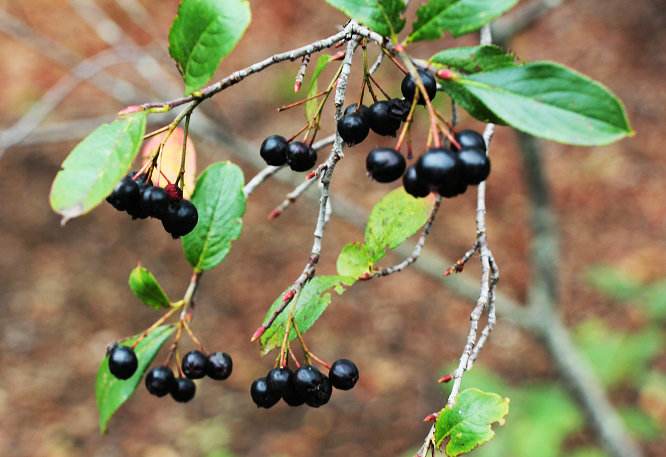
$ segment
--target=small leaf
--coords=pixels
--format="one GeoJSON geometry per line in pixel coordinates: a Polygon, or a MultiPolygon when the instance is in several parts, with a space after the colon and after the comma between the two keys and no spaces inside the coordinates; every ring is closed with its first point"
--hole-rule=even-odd
{"type": "MultiPolygon", "coordinates": [[[[307,94],[307,98],[314,97],[318,91],[318,80],[321,74],[331,61],[333,56],[326,54],[319,57],[311,76],[309,82],[307,94]]],[[[306,118],[309,122],[314,118],[317,108],[321,102],[322,98],[316,98],[306,102],[305,107],[306,118]]]]}
{"type": "Polygon", "coordinates": [[[139,265],[131,271],[129,278],[129,286],[134,295],[138,298],[145,304],[155,309],[169,308],[170,302],[166,294],[161,287],[152,273],[144,267],[139,265]]]}
{"type": "MultiPolygon", "coordinates": [[[[177,127],[167,140],[163,148],[158,164],[159,173],[155,172],[152,177],[154,184],[163,187],[167,184],[167,180],[172,183],[177,179],[180,169],[184,132],[183,128],[177,127]]],[[[194,189],[197,168],[196,159],[196,150],[193,143],[188,136],[183,189],[183,196],[188,199],[190,198],[194,189]]],[[[145,160],[149,160],[157,150],[166,133],[155,136],[146,141],[141,150],[141,155],[145,160]]]]}
{"type": "MultiPolygon", "coordinates": [[[[175,329],[174,325],[163,325],[153,330],[134,348],[138,361],[138,367],[136,373],[127,380],[119,380],[110,373],[108,366],[108,356],[103,359],[98,370],[96,382],[96,399],[99,416],[99,426],[102,433],[106,432],[109,420],[122,404],[126,402],[136,389],[143,375],[154,359],[161,348],[170,337],[175,329]]],[[[137,339],[139,334],[120,342],[124,345],[131,345],[137,339]]]]}
{"type": "Polygon", "coordinates": [[[445,448],[446,456],[455,457],[461,454],[466,453],[489,441],[496,434],[492,429],[493,422],[502,425],[509,410],[509,400],[494,393],[487,393],[475,388],[469,388],[459,394],[453,407],[446,406],[440,413],[436,421],[435,440],[437,447],[441,447],[444,440],[450,438],[445,448]]]}
{"type": "Polygon", "coordinates": [[[367,26],[371,29],[385,37],[395,37],[404,27],[405,21],[402,15],[406,8],[405,0],[325,0],[332,6],[338,9],[351,18],[367,26]]]}
{"type": "Polygon", "coordinates": [[[568,144],[583,145],[605,145],[633,134],[621,102],[607,89],[600,84],[566,67],[549,62],[533,62],[526,65],[475,74],[454,80],[497,116],[516,129],[540,137],[568,144]]]}
{"type": "Polygon", "coordinates": [[[516,4],[518,0],[430,0],[421,6],[416,12],[417,17],[413,24],[412,32],[408,38],[408,42],[424,40],[434,40],[439,38],[447,31],[454,36],[458,36],[475,31],[510,9],[516,4]]]}
{"type": "Polygon", "coordinates": [[[489,71],[502,68],[515,66],[515,57],[510,53],[495,45],[485,45],[481,46],[475,46],[452,48],[446,49],[432,56],[429,60],[436,66],[442,66],[447,67],[467,73],[476,73],[482,71],[489,71]]]}
{"type": "MultiPolygon", "coordinates": [[[[260,340],[262,353],[266,354],[275,348],[280,347],[285,334],[286,324],[292,311],[290,307],[294,307],[293,312],[294,319],[300,332],[304,333],[309,330],[324,312],[332,300],[330,290],[334,289],[339,295],[345,291],[344,287],[354,284],[355,278],[340,276],[317,276],[308,282],[301,291],[280,315],[276,319],[272,325],[265,331],[260,340]]],[[[269,319],[282,304],[284,292],[275,301],[266,314],[265,321],[269,319]]],[[[289,335],[289,341],[294,339],[298,336],[292,328],[289,335]]]]}
{"type": "Polygon", "coordinates": [[[238,239],[241,233],[243,224],[242,217],[245,213],[246,201],[243,189],[244,181],[243,174],[240,168],[231,162],[219,162],[208,167],[198,179],[192,198],[192,202],[198,210],[198,222],[194,230],[181,239],[187,260],[196,271],[205,271],[214,268],[222,262],[230,250],[232,241],[238,239]]]}
{"type": "Polygon", "coordinates": [[[98,205],[111,193],[115,186],[129,171],[142,143],[147,117],[145,111],[126,117],[122,117],[111,123],[100,126],[79,143],[66,158],[52,185],[50,196],[50,203],[53,210],[63,216],[63,222],[86,213],[98,205]]]}
{"type": "Polygon", "coordinates": [[[355,278],[359,278],[365,274],[370,272],[374,263],[364,244],[360,243],[350,243],[343,247],[338,257],[336,265],[338,274],[344,276],[355,278]]]}
{"type": "Polygon", "coordinates": [[[387,249],[394,249],[418,231],[427,221],[431,208],[428,200],[414,197],[408,194],[400,187],[385,195],[372,209],[365,231],[365,240],[368,254],[374,263],[383,258],[387,249]]]}
{"type": "Polygon", "coordinates": [[[249,0],[181,0],[177,16],[172,25],[169,36],[169,51],[171,56],[176,62],[183,76],[186,88],[186,93],[191,93],[203,87],[215,73],[222,59],[232,51],[241,39],[250,22],[251,16],[249,0]]]}

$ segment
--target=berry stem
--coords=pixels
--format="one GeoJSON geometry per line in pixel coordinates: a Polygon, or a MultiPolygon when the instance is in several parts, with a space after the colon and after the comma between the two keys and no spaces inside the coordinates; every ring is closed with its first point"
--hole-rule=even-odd
{"type": "Polygon", "coordinates": [[[283,105],[277,108],[277,112],[282,112],[301,105],[308,102],[309,101],[316,99],[326,94],[325,90],[317,93],[309,97],[293,102],[289,104],[283,105]]]}
{"type": "Polygon", "coordinates": [[[202,352],[206,353],[205,349],[203,345],[199,339],[195,336],[190,326],[187,321],[188,320],[183,320],[182,322],[185,329],[188,335],[192,341],[198,348],[202,352]]]}
{"type": "Polygon", "coordinates": [[[178,175],[175,184],[183,189],[184,186],[184,177],[186,160],[187,150],[187,144],[189,133],[189,127],[191,115],[191,112],[186,115],[185,119],[183,141],[181,155],[181,161],[178,175]]]}
{"type": "MultiPolygon", "coordinates": [[[[395,65],[402,73],[406,75],[412,73],[406,69],[396,57],[383,46],[380,46],[380,47],[382,51],[395,65]]],[[[403,52],[400,53],[403,54],[403,52]]]]}
{"type": "Polygon", "coordinates": [[[174,306],[155,322],[142,333],[132,345],[131,348],[135,349],[138,344],[151,332],[168,320],[168,319],[180,309],[181,304],[180,306],[174,306]]]}
{"type": "Polygon", "coordinates": [[[396,151],[400,151],[400,150],[405,139],[407,134],[411,127],[416,106],[416,99],[417,97],[415,93],[414,99],[411,104],[409,112],[395,146],[396,151]]]}
{"type": "Polygon", "coordinates": [[[162,133],[168,130],[169,129],[169,125],[165,125],[165,126],[148,133],[144,135],[143,140],[146,140],[162,133]]]}
{"type": "Polygon", "coordinates": [[[381,86],[374,78],[372,75],[368,74],[368,77],[369,81],[376,85],[376,86],[381,92],[388,101],[389,99],[390,101],[391,97],[381,86]]]}

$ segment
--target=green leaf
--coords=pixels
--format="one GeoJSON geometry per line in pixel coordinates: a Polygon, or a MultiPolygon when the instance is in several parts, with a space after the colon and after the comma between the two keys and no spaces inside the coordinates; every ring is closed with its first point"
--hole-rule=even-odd
{"type": "Polygon", "coordinates": [[[567,457],[608,457],[608,455],[599,448],[586,446],[587,447],[581,447],[566,453],[567,457]]]}
{"type": "Polygon", "coordinates": [[[338,274],[344,276],[355,278],[359,278],[365,274],[370,272],[374,264],[372,259],[364,244],[360,243],[350,243],[343,247],[338,257],[336,265],[338,274]]]}
{"type": "Polygon", "coordinates": [[[447,31],[454,36],[458,36],[475,31],[510,9],[516,4],[518,0],[430,0],[421,6],[416,12],[417,17],[413,24],[413,30],[408,38],[408,42],[439,39],[447,31]]]}
{"type": "Polygon", "coordinates": [[[509,400],[494,393],[484,392],[475,388],[469,388],[459,394],[453,407],[446,406],[440,413],[437,419],[435,429],[435,444],[440,447],[445,439],[449,438],[445,448],[446,456],[455,457],[461,454],[469,452],[480,445],[489,441],[496,434],[492,429],[493,422],[502,425],[509,410],[509,400]]]}
{"type": "Polygon", "coordinates": [[[625,407],[618,410],[627,427],[632,434],[641,440],[656,440],[661,437],[663,432],[662,428],[658,422],[646,413],[635,407],[625,407]]]}
{"type": "MultiPolygon", "coordinates": [[[[99,426],[102,433],[106,432],[109,420],[122,404],[126,402],[136,389],[143,375],[154,359],[161,348],[170,337],[175,329],[174,325],[162,325],[151,332],[134,348],[138,361],[138,367],[136,373],[130,378],[126,380],[119,380],[110,373],[108,366],[108,356],[103,359],[98,370],[96,382],[96,399],[99,415],[99,426]]],[[[140,335],[136,335],[120,342],[124,345],[132,345],[140,335]]]]}
{"type": "Polygon", "coordinates": [[[503,125],[507,124],[503,120],[499,118],[492,112],[463,86],[454,82],[445,80],[440,80],[441,89],[469,114],[476,119],[483,122],[491,122],[495,124],[503,125]]]}
{"type": "Polygon", "coordinates": [[[658,321],[663,321],[666,317],[666,280],[662,280],[651,284],[644,289],[642,300],[645,302],[645,306],[649,317],[658,321]]]}
{"type": "Polygon", "coordinates": [[[488,71],[515,66],[515,59],[514,55],[495,45],[484,45],[482,46],[475,46],[452,48],[446,49],[434,55],[430,58],[430,62],[437,66],[443,66],[467,73],[475,73],[483,71],[488,71]]]}
{"type": "Polygon", "coordinates": [[[328,4],[338,9],[351,18],[367,26],[371,29],[385,37],[396,37],[399,32],[404,28],[405,21],[402,15],[406,8],[404,0],[326,0],[328,4]]]}
{"type": "Polygon", "coordinates": [[[214,268],[222,262],[230,250],[232,241],[238,239],[241,233],[243,224],[242,219],[246,206],[246,200],[243,190],[244,182],[243,173],[239,167],[227,161],[215,163],[207,168],[198,179],[192,198],[192,202],[198,210],[198,222],[194,230],[182,239],[183,248],[188,262],[198,271],[205,271],[214,268]]]}
{"type": "Polygon", "coordinates": [[[517,129],[535,136],[569,144],[582,145],[604,145],[633,134],[621,102],[607,89],[600,84],[566,67],[550,62],[534,62],[525,65],[474,74],[454,80],[503,121],[517,129]]]}
{"type": "Polygon", "coordinates": [[[131,271],[129,278],[129,286],[134,295],[138,298],[145,304],[152,308],[156,309],[169,308],[170,302],[166,294],[161,287],[152,273],[144,267],[139,265],[131,271]]]}
{"type": "Polygon", "coordinates": [[[63,222],[86,213],[98,205],[110,194],[117,183],[127,174],[143,140],[147,116],[145,111],[128,116],[119,118],[111,123],[100,126],[79,143],[66,158],[52,185],[50,196],[50,204],[53,210],[63,216],[63,222]]]}
{"type": "Polygon", "coordinates": [[[610,298],[620,301],[626,301],[634,298],[642,291],[642,283],[633,279],[627,274],[616,268],[608,266],[597,266],[589,269],[586,273],[587,282],[603,294],[610,298]]]}
{"type": "Polygon", "coordinates": [[[169,36],[169,51],[171,56],[176,62],[183,77],[186,88],[186,93],[191,93],[203,87],[210,79],[217,69],[222,59],[232,51],[241,39],[250,22],[251,16],[249,0],[181,0],[177,16],[172,25],[169,36]]]}
{"type": "Polygon", "coordinates": [[[387,249],[394,249],[418,231],[427,221],[430,213],[431,207],[427,199],[415,198],[408,194],[400,187],[385,195],[372,209],[365,232],[365,240],[368,254],[374,263],[384,257],[387,249]]]}
{"type": "MultiPolygon", "coordinates": [[[[314,97],[318,91],[318,80],[321,74],[331,61],[333,56],[326,54],[319,56],[315,67],[310,78],[308,87],[307,98],[314,97]]],[[[321,98],[316,98],[306,102],[305,106],[306,120],[312,120],[316,114],[317,108],[321,102],[321,98]]]]}
{"type": "MultiPolygon", "coordinates": [[[[265,331],[260,340],[262,351],[265,354],[280,346],[285,335],[286,325],[293,308],[293,316],[300,332],[304,333],[309,330],[324,312],[332,300],[330,290],[334,289],[339,295],[345,291],[344,287],[354,284],[355,278],[340,276],[317,276],[308,282],[301,291],[280,315],[276,319],[270,327],[265,331]]],[[[283,303],[283,292],[275,301],[266,314],[264,321],[268,320],[283,303]]],[[[292,328],[289,335],[289,341],[297,337],[296,333],[292,328]]]]}

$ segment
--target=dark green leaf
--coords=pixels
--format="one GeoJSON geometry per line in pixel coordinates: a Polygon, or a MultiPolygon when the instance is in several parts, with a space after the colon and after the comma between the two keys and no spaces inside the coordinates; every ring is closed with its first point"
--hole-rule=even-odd
{"type": "Polygon", "coordinates": [[[442,446],[444,439],[449,438],[445,451],[447,456],[454,457],[468,452],[492,439],[495,433],[492,429],[492,423],[498,423],[502,426],[509,409],[509,400],[494,393],[484,392],[475,388],[469,388],[459,394],[453,407],[446,406],[440,413],[437,419],[435,429],[435,440],[437,447],[442,446]]]}
{"type": "Polygon", "coordinates": [[[344,276],[355,278],[358,278],[371,271],[372,267],[374,263],[364,244],[360,243],[349,243],[341,251],[338,257],[336,265],[338,274],[344,276]]]}
{"type": "Polygon", "coordinates": [[[368,254],[373,262],[380,260],[385,254],[387,249],[394,249],[418,231],[426,222],[429,216],[431,208],[430,200],[426,199],[413,197],[405,192],[403,188],[399,187],[384,196],[372,209],[365,231],[365,242],[368,254]]]}
{"type": "Polygon", "coordinates": [[[483,71],[489,71],[507,67],[515,66],[515,57],[498,46],[492,45],[486,45],[482,46],[472,46],[446,49],[432,56],[430,60],[435,66],[443,66],[467,73],[475,73],[483,71]]]}
{"type": "Polygon", "coordinates": [[[461,85],[450,81],[440,80],[441,89],[445,92],[461,107],[474,118],[483,122],[491,122],[495,124],[503,125],[507,124],[503,120],[499,118],[493,113],[481,102],[461,85]]]}
{"type": "Polygon", "coordinates": [[[217,69],[222,59],[232,51],[240,40],[249,24],[251,17],[249,0],[181,0],[177,16],[172,25],[169,36],[169,50],[170,54],[177,64],[185,81],[186,93],[191,93],[203,87],[210,79],[217,69]]]}
{"type": "MultiPolygon", "coordinates": [[[[153,330],[139,343],[135,349],[138,361],[138,367],[136,372],[129,380],[119,380],[110,373],[108,366],[108,356],[103,359],[98,371],[96,382],[96,399],[99,415],[99,426],[102,433],[106,432],[109,420],[122,404],[127,401],[136,389],[143,375],[154,359],[161,348],[170,337],[175,329],[173,325],[164,325],[153,330]]],[[[124,345],[131,345],[139,337],[137,335],[120,342],[124,345]]]]}
{"type": "Polygon", "coordinates": [[[413,24],[413,29],[407,41],[434,40],[440,38],[444,33],[448,32],[455,36],[458,36],[475,31],[510,9],[516,4],[518,0],[429,0],[428,2],[420,6],[416,13],[417,17],[413,24]]]}
{"type": "Polygon", "coordinates": [[[167,308],[170,306],[170,302],[166,294],[161,287],[152,273],[144,267],[139,265],[131,271],[129,278],[129,286],[135,296],[141,300],[145,304],[156,309],[167,308]]]}
{"type": "Polygon", "coordinates": [[[120,118],[111,123],[100,126],[77,145],[66,158],[52,185],[50,196],[50,203],[53,210],[63,216],[63,222],[88,212],[100,203],[110,194],[117,183],[127,174],[143,140],[147,116],[145,112],[142,112],[120,118]]]}
{"type": "Polygon", "coordinates": [[[367,26],[381,35],[388,37],[395,37],[404,28],[405,22],[402,16],[406,8],[404,0],[325,0],[331,5],[344,13],[351,18],[367,26]]]}
{"type": "MultiPolygon", "coordinates": [[[[317,276],[308,282],[301,291],[280,315],[276,319],[270,328],[265,331],[260,340],[262,351],[265,354],[280,346],[284,337],[289,316],[293,313],[294,319],[300,332],[304,333],[310,329],[323,313],[331,302],[331,288],[339,294],[344,293],[344,287],[354,284],[355,278],[340,276],[317,276]]],[[[266,314],[265,321],[269,319],[282,304],[284,293],[282,293],[275,301],[266,314]]],[[[292,340],[298,337],[292,328],[288,339],[292,340]]]]}
{"type": "Polygon", "coordinates": [[[186,257],[190,264],[198,271],[203,271],[213,269],[222,262],[230,250],[232,241],[238,239],[242,230],[242,219],[246,206],[246,201],[243,189],[244,181],[243,174],[240,168],[230,162],[219,162],[208,167],[198,179],[192,198],[192,202],[198,210],[198,223],[194,230],[183,238],[182,242],[186,257]]]}
{"type": "Polygon", "coordinates": [[[535,136],[569,144],[584,145],[604,145],[633,134],[621,102],[607,89],[598,83],[566,67],[549,62],[535,62],[521,66],[474,74],[454,80],[510,126],[535,136]]]}
{"type": "MultiPolygon", "coordinates": [[[[314,97],[318,91],[318,80],[321,74],[331,61],[333,56],[326,54],[319,56],[315,67],[310,78],[308,87],[307,98],[314,97]]],[[[312,120],[316,114],[317,108],[321,102],[322,98],[317,98],[307,101],[305,105],[306,120],[312,120]]]]}

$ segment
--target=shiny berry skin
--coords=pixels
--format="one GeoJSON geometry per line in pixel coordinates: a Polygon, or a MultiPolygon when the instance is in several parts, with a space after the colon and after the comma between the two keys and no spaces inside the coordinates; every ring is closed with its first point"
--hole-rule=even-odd
{"type": "Polygon", "coordinates": [[[430,193],[430,188],[428,184],[423,180],[419,176],[415,166],[413,165],[407,168],[403,176],[403,186],[406,192],[411,195],[418,198],[427,197],[430,193]]]}
{"type": "Polygon", "coordinates": [[[198,221],[198,213],[196,207],[189,201],[184,199],[175,202],[171,202],[165,215],[162,219],[162,224],[165,230],[172,235],[174,239],[178,238],[191,232],[195,227],[198,221]]]}
{"type": "Polygon", "coordinates": [[[120,211],[125,211],[129,207],[136,204],[140,197],[140,191],[139,184],[132,179],[133,173],[130,173],[118,183],[111,194],[106,199],[114,208],[120,211]]]}
{"type": "Polygon", "coordinates": [[[251,397],[254,403],[260,408],[270,408],[276,404],[280,399],[281,397],[279,392],[274,392],[269,389],[266,378],[262,377],[255,380],[252,384],[250,390],[251,397]]]}
{"type": "Polygon", "coordinates": [[[368,123],[370,128],[377,134],[385,136],[394,136],[401,125],[402,117],[394,112],[392,110],[391,104],[387,101],[379,101],[370,106],[368,116],[368,123]]]}
{"type": "Polygon", "coordinates": [[[332,395],[332,384],[328,377],[324,376],[321,381],[314,390],[309,392],[305,399],[305,403],[309,406],[316,408],[324,405],[329,402],[332,395]]]}
{"type": "Polygon", "coordinates": [[[126,208],[126,212],[134,219],[145,219],[149,217],[148,213],[141,203],[141,198],[144,192],[150,185],[150,184],[140,179],[135,181],[137,183],[139,190],[139,195],[136,200],[132,201],[126,208]]]}
{"type": "Polygon", "coordinates": [[[162,188],[155,186],[148,186],[143,191],[141,195],[140,206],[141,204],[141,210],[152,217],[161,219],[167,213],[169,204],[169,197],[166,191],[162,188]]]}
{"type": "Polygon", "coordinates": [[[323,380],[324,377],[318,369],[311,365],[303,365],[295,372],[294,379],[294,385],[296,392],[302,396],[307,400],[309,393],[315,391],[323,380]]]}
{"type": "Polygon", "coordinates": [[[395,98],[390,100],[389,101],[389,111],[392,116],[401,119],[401,121],[406,121],[410,111],[411,107],[411,102],[404,99],[395,98]]]}
{"type": "Polygon", "coordinates": [[[296,407],[301,405],[305,403],[305,397],[296,391],[295,381],[296,375],[293,371],[290,376],[289,382],[286,390],[282,394],[283,399],[286,404],[292,407],[296,407]]]}
{"type": "Polygon", "coordinates": [[[285,138],[279,135],[270,135],[262,143],[260,149],[260,155],[268,165],[277,166],[283,165],[287,163],[287,153],[288,143],[285,138]]]}
{"type": "Polygon", "coordinates": [[[366,159],[366,169],[372,178],[381,183],[388,183],[396,180],[400,178],[404,172],[406,167],[406,162],[403,156],[396,150],[389,148],[374,148],[368,155],[366,159]]]}
{"type": "Polygon", "coordinates": [[[466,183],[470,185],[477,185],[486,180],[490,173],[491,169],[491,164],[489,158],[484,150],[477,148],[472,148],[464,147],[459,153],[459,160],[462,166],[463,173],[466,183]]]}
{"type": "Polygon", "coordinates": [[[216,352],[209,355],[207,359],[206,370],[206,375],[212,379],[217,380],[225,380],[231,375],[233,368],[233,360],[229,354],[222,352],[216,352]]]}
{"type": "Polygon", "coordinates": [[[439,148],[434,148],[429,150],[419,158],[416,165],[416,169],[419,176],[425,182],[434,190],[444,185],[450,185],[451,182],[457,182],[463,179],[461,166],[457,154],[447,149],[439,148]]]}
{"type": "Polygon", "coordinates": [[[368,124],[364,118],[360,113],[351,113],[344,116],[337,121],[337,130],[340,135],[346,144],[350,146],[361,143],[369,135],[369,128],[368,124]]]}
{"type": "MultiPolygon", "coordinates": [[[[428,98],[432,101],[435,97],[437,93],[437,84],[434,76],[429,70],[419,69],[418,73],[425,87],[428,98]]],[[[401,84],[401,92],[407,101],[412,102],[414,98],[415,94],[418,90],[418,88],[414,80],[411,75],[406,75],[401,84]]],[[[417,97],[417,103],[421,105],[425,105],[425,101],[420,91],[417,97]]]]}
{"type": "MultiPolygon", "coordinates": [[[[464,130],[455,134],[455,139],[460,145],[462,149],[472,148],[476,148],[480,149],[485,152],[486,148],[485,140],[481,134],[473,130],[464,130]]],[[[455,150],[457,148],[454,146],[455,150]]]]}
{"type": "Polygon", "coordinates": [[[349,390],[353,388],[359,379],[359,372],[357,366],[351,360],[345,359],[339,359],[333,363],[329,371],[329,377],[333,386],[337,389],[344,390],[349,390]]]}
{"type": "Polygon", "coordinates": [[[193,399],[196,393],[196,386],[194,382],[190,379],[186,378],[177,378],[174,382],[170,391],[172,398],[176,401],[182,403],[188,402],[193,399]]]}
{"type": "Polygon", "coordinates": [[[194,350],[189,352],[183,357],[181,367],[183,372],[188,379],[199,379],[204,377],[206,373],[207,358],[205,354],[198,350],[194,350]]]}
{"type": "Polygon", "coordinates": [[[298,172],[302,172],[310,170],[316,164],[317,156],[316,151],[312,148],[300,141],[293,141],[288,145],[287,154],[287,162],[292,170],[298,172]]]}
{"type": "Polygon", "coordinates": [[[166,366],[161,366],[150,369],[148,372],[145,379],[145,384],[148,391],[153,395],[161,398],[171,392],[172,388],[175,383],[175,379],[172,370],[166,366]]]}
{"type": "Polygon", "coordinates": [[[286,367],[284,368],[274,368],[269,371],[266,377],[268,388],[273,392],[278,392],[282,395],[288,390],[291,377],[293,371],[286,367]]]}
{"type": "Polygon", "coordinates": [[[354,103],[350,105],[344,110],[343,115],[348,115],[353,113],[357,113],[361,115],[366,122],[366,123],[369,122],[369,109],[366,105],[362,105],[359,109],[357,103],[354,103]]]}
{"type": "Polygon", "coordinates": [[[129,347],[117,345],[115,345],[110,350],[108,355],[109,359],[108,363],[109,369],[112,375],[119,379],[124,380],[128,379],[133,376],[136,371],[138,365],[138,361],[134,350],[129,347]]]}

